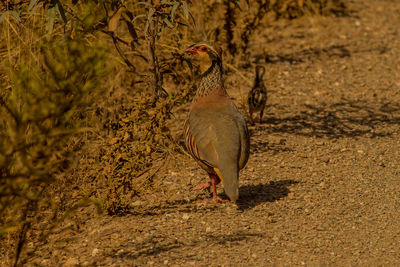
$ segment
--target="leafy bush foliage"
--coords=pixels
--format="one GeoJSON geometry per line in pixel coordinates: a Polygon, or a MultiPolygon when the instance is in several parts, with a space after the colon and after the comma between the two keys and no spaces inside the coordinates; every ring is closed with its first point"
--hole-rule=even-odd
{"type": "MultiPolygon", "coordinates": [[[[11,82],[12,90],[4,94],[1,99],[0,114],[1,118],[0,123],[0,206],[3,222],[8,226],[1,231],[7,231],[15,229],[25,228],[35,220],[35,214],[43,201],[49,201],[43,197],[43,193],[56,179],[57,175],[68,168],[73,150],[70,148],[71,137],[85,130],[83,119],[87,110],[93,102],[104,90],[98,84],[100,75],[104,74],[104,52],[90,47],[82,40],[64,40],[66,41],[46,42],[42,45],[40,65],[29,67],[23,64],[11,72],[11,82]]],[[[24,239],[22,235],[20,242],[24,239]]]]}

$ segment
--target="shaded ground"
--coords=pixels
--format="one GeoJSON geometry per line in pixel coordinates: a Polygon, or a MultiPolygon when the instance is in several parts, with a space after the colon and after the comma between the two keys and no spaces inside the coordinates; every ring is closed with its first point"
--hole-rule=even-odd
{"type": "MultiPolygon", "coordinates": [[[[92,209],[83,209],[69,222],[70,227],[51,236],[49,242],[37,250],[33,263],[48,266],[56,264],[92,266],[140,266],[144,265],[165,266],[252,266],[278,265],[297,266],[354,265],[361,266],[400,265],[400,169],[400,34],[400,1],[390,0],[348,0],[349,15],[344,17],[304,18],[293,22],[281,21],[258,34],[258,41],[251,44],[253,62],[265,65],[268,71],[264,81],[270,90],[264,124],[252,128],[252,154],[248,164],[241,174],[240,198],[237,207],[231,204],[215,205],[202,203],[207,196],[201,192],[191,192],[190,188],[206,179],[206,174],[186,155],[177,155],[177,163],[171,163],[164,178],[157,185],[160,191],[133,203],[132,214],[121,217],[96,216],[92,209]]],[[[238,103],[242,103],[249,86],[234,73],[229,73],[226,83],[238,103]]],[[[252,80],[252,69],[246,69],[244,74],[252,80]]],[[[186,110],[176,115],[182,119],[186,110]]]]}

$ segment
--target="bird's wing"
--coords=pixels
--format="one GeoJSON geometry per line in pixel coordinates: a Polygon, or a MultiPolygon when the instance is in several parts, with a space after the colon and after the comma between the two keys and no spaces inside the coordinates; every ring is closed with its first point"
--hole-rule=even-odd
{"type": "Polygon", "coordinates": [[[240,133],[237,126],[235,110],[231,110],[229,106],[223,107],[210,107],[192,110],[189,116],[188,122],[188,126],[193,144],[192,147],[196,148],[194,152],[195,156],[201,160],[208,162],[213,167],[217,167],[221,164],[221,160],[237,163],[238,151],[240,148],[240,133]]]}

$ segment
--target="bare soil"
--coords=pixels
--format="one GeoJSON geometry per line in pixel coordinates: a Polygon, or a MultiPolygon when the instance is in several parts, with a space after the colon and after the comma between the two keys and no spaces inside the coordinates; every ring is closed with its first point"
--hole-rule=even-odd
{"type": "MultiPolygon", "coordinates": [[[[400,0],[348,0],[347,4],[348,14],[340,17],[306,17],[292,21],[280,20],[256,33],[257,37],[250,45],[252,67],[240,70],[249,80],[253,79],[255,64],[263,64],[267,70],[265,80],[269,95],[264,123],[251,128],[251,157],[240,177],[240,198],[237,204],[210,204],[203,201],[209,197],[206,193],[190,190],[196,184],[207,181],[208,177],[188,155],[176,154],[154,183],[157,191],[133,200],[131,214],[119,217],[97,215],[93,208],[83,208],[64,224],[63,229],[51,235],[46,245],[38,247],[29,265],[64,266],[273,266],[391,266],[400,265],[400,73],[400,0]]],[[[236,71],[229,71],[226,76],[226,86],[241,108],[250,86],[236,71]]],[[[180,137],[186,110],[176,111],[176,137],[180,137]]],[[[220,186],[220,196],[225,197],[220,186]]],[[[28,249],[37,245],[30,243],[28,249]]]]}

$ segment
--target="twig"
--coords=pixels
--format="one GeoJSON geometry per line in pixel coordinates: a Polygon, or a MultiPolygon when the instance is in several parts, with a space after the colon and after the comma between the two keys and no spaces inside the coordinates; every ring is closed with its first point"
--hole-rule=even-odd
{"type": "Polygon", "coordinates": [[[136,70],[135,66],[132,64],[126,56],[121,50],[119,46],[117,37],[115,37],[113,33],[110,36],[112,37],[114,45],[118,53],[127,65],[129,67],[135,72],[136,70]]]}
{"type": "Polygon", "coordinates": [[[222,63],[232,70],[238,73],[241,78],[243,78],[251,87],[252,83],[247,77],[246,77],[242,74],[240,70],[239,70],[235,67],[232,65],[228,63],[222,63]]]}

